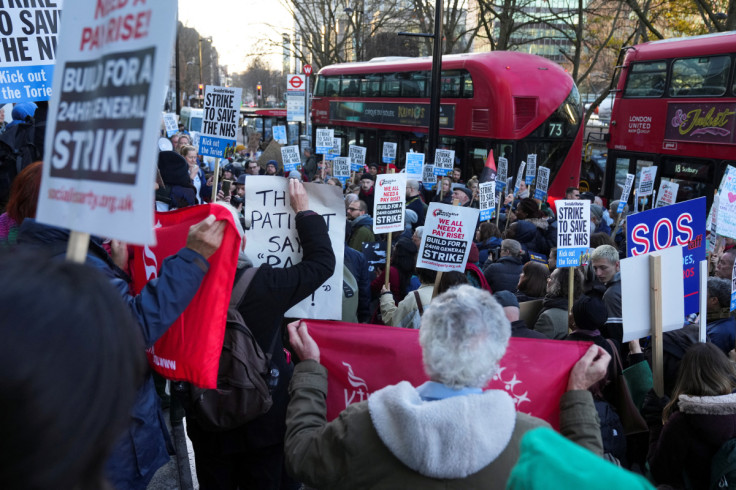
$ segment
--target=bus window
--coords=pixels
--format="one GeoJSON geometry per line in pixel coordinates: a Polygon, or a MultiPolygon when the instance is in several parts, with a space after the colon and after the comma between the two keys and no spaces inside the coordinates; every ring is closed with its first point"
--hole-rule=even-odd
{"type": "Polygon", "coordinates": [[[359,90],[360,76],[354,75],[343,75],[341,78],[341,87],[340,96],[358,96],[360,92],[359,90]]]}
{"type": "Polygon", "coordinates": [[[626,177],[629,172],[630,162],[630,158],[616,158],[615,177],[614,175],[615,183],[613,195],[613,200],[617,200],[621,198],[621,195],[626,182],[626,177]]]}
{"type": "Polygon", "coordinates": [[[463,83],[462,98],[473,98],[474,93],[473,81],[469,72],[465,72],[463,76],[463,83]]]}
{"type": "Polygon", "coordinates": [[[402,86],[401,91],[403,97],[426,97],[425,88],[426,90],[427,72],[412,72],[403,74],[402,86]]]}
{"type": "Polygon", "coordinates": [[[390,74],[385,74],[383,80],[381,91],[381,96],[390,97],[399,97],[401,94],[401,80],[398,78],[397,73],[392,73],[390,74]]]}
{"type": "Polygon", "coordinates": [[[316,78],[314,86],[314,90],[313,95],[318,96],[323,96],[324,94],[324,77],[317,75],[316,78]]]}
{"type": "Polygon", "coordinates": [[[704,57],[674,60],[672,67],[672,78],[669,95],[677,97],[688,96],[720,96],[726,92],[726,84],[730,66],[730,56],[712,56],[704,57]]]}
{"type": "Polygon", "coordinates": [[[373,74],[369,75],[364,75],[361,81],[360,88],[360,95],[364,97],[376,97],[380,96],[380,92],[382,79],[382,75],[378,74],[373,74]]]}
{"type": "Polygon", "coordinates": [[[454,71],[442,71],[441,76],[441,98],[459,98],[461,95],[461,87],[462,89],[461,81],[463,76],[461,72],[452,70],[454,71]]]}
{"type": "Polygon", "coordinates": [[[667,63],[664,61],[654,61],[656,62],[636,63],[632,63],[630,69],[626,86],[624,92],[624,97],[661,97],[664,93],[667,70],[667,63]]]}

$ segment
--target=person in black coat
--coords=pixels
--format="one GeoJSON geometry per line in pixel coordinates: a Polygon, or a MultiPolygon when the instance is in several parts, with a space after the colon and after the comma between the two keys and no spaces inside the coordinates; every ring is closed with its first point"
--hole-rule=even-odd
{"type": "MultiPolygon", "coordinates": [[[[236,429],[222,432],[209,432],[188,416],[187,432],[194,446],[197,476],[202,488],[253,488],[264,489],[297,488],[296,484],[285,475],[283,465],[283,445],[285,434],[285,420],[288,401],[288,386],[293,370],[293,364],[287,359],[282,343],[282,322],[286,311],[311,294],[334,273],[335,259],[324,218],[308,209],[308,199],[302,183],[294,179],[289,180],[290,202],[296,214],[296,228],[303,250],[302,262],[287,268],[273,268],[266,263],[260,266],[238,310],[266,355],[276,339],[271,355],[279,374],[278,383],[272,394],[273,405],[267,413],[236,429]]],[[[247,268],[253,265],[242,253],[237,268],[247,268]]]]}
{"type": "Polygon", "coordinates": [[[493,293],[504,290],[512,292],[516,291],[519,280],[523,268],[521,257],[522,251],[521,246],[518,241],[510,239],[506,239],[501,242],[500,256],[497,262],[489,265],[484,271],[485,277],[493,293]]]}

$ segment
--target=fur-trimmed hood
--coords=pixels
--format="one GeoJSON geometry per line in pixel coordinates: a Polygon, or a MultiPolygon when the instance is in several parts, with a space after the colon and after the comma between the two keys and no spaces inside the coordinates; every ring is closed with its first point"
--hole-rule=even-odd
{"type": "Polygon", "coordinates": [[[678,406],[680,411],[686,414],[715,415],[736,415],[736,393],[719,396],[706,396],[702,397],[685,395],[680,395],[678,399],[678,406]]]}
{"type": "Polygon", "coordinates": [[[488,390],[480,394],[459,396],[433,401],[423,401],[415,388],[406,381],[374,392],[368,400],[370,416],[380,439],[397,458],[410,468],[425,476],[450,479],[463,478],[480,470],[495,460],[510,442],[516,424],[516,414],[513,400],[506,392],[499,390],[488,390]]]}

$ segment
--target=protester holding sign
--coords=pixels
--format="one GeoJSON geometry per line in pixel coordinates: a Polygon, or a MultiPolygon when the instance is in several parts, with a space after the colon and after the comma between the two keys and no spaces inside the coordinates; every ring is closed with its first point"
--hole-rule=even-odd
{"type": "MultiPolygon", "coordinates": [[[[496,372],[508,344],[511,330],[502,308],[489,293],[469,286],[459,286],[436,298],[423,315],[420,336],[425,369],[431,381],[415,388],[406,381],[373,392],[368,400],[355,406],[330,423],[326,421],[327,370],[320,364],[320,350],[303,323],[295,322],[288,326],[292,346],[302,361],[296,368],[288,414],[286,444],[288,470],[306,484],[315,487],[367,488],[396,485],[408,488],[435,488],[439,479],[461,479],[459,485],[471,488],[503,488],[517,457],[521,436],[533,427],[547,425],[539,419],[517,412],[512,398],[502,390],[480,391],[496,372]]],[[[604,376],[610,356],[596,346],[590,348],[572,370],[567,389],[561,401],[561,433],[598,454],[602,454],[602,445],[592,397],[585,389],[604,376]]]]}
{"type": "MultiPolygon", "coordinates": [[[[285,354],[281,340],[281,322],[286,311],[310,295],[334,273],[335,260],[325,220],[310,209],[309,200],[303,185],[294,179],[289,179],[289,202],[296,215],[295,224],[303,252],[302,262],[290,267],[276,268],[264,263],[259,267],[238,309],[264,353],[270,356],[278,378],[277,385],[272,388],[273,405],[267,413],[236,429],[223,432],[209,432],[194,419],[188,418],[187,430],[194,447],[198,479],[202,488],[222,488],[224,482],[226,488],[280,488],[282,480],[283,450],[288,386],[293,368],[285,354]]],[[[240,255],[238,269],[248,269],[252,263],[245,253],[240,255]]]]}
{"type": "Polygon", "coordinates": [[[608,313],[608,318],[601,332],[604,337],[613,339],[620,343],[623,341],[623,328],[621,290],[620,261],[618,252],[615,247],[608,245],[601,245],[594,250],[590,257],[590,261],[595,273],[596,277],[600,283],[606,286],[606,290],[603,297],[608,313]]]}
{"type": "MultiPolygon", "coordinates": [[[[92,238],[87,255],[87,264],[101,271],[127,303],[136,320],[146,347],[151,347],[177,319],[187,307],[197,291],[209,267],[207,260],[220,247],[226,223],[220,221],[216,223],[213,215],[189,229],[186,247],[162,262],[157,278],[151,280],[138,296],[129,296],[127,279],[115,263],[127,263],[127,249],[125,245],[116,241],[112,241],[112,256],[105,251],[100,238],[92,238]]],[[[161,425],[158,400],[150,373],[140,391],[132,412],[129,429],[116,445],[106,467],[107,476],[116,488],[145,488],[157,469],[169,461],[166,445],[165,427],[161,425]]],[[[49,251],[58,257],[64,254],[68,245],[69,231],[64,229],[41,224],[27,217],[21,226],[19,238],[19,246],[49,251]]]]}

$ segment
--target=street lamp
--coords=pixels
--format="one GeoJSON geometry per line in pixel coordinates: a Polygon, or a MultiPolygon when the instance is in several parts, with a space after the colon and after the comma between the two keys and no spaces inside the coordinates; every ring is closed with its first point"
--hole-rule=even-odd
{"type": "Polygon", "coordinates": [[[350,7],[346,7],[344,10],[348,17],[348,19],[353,28],[355,35],[355,61],[362,61],[362,52],[361,54],[362,45],[360,31],[361,26],[362,22],[354,22],[352,17],[354,13],[361,14],[365,13],[361,10],[356,10],[350,7]]]}
{"type": "Polygon", "coordinates": [[[198,43],[199,51],[199,80],[200,86],[204,86],[203,78],[202,63],[202,43],[203,41],[212,42],[212,37],[210,36],[205,38],[199,37],[198,43]]]}

